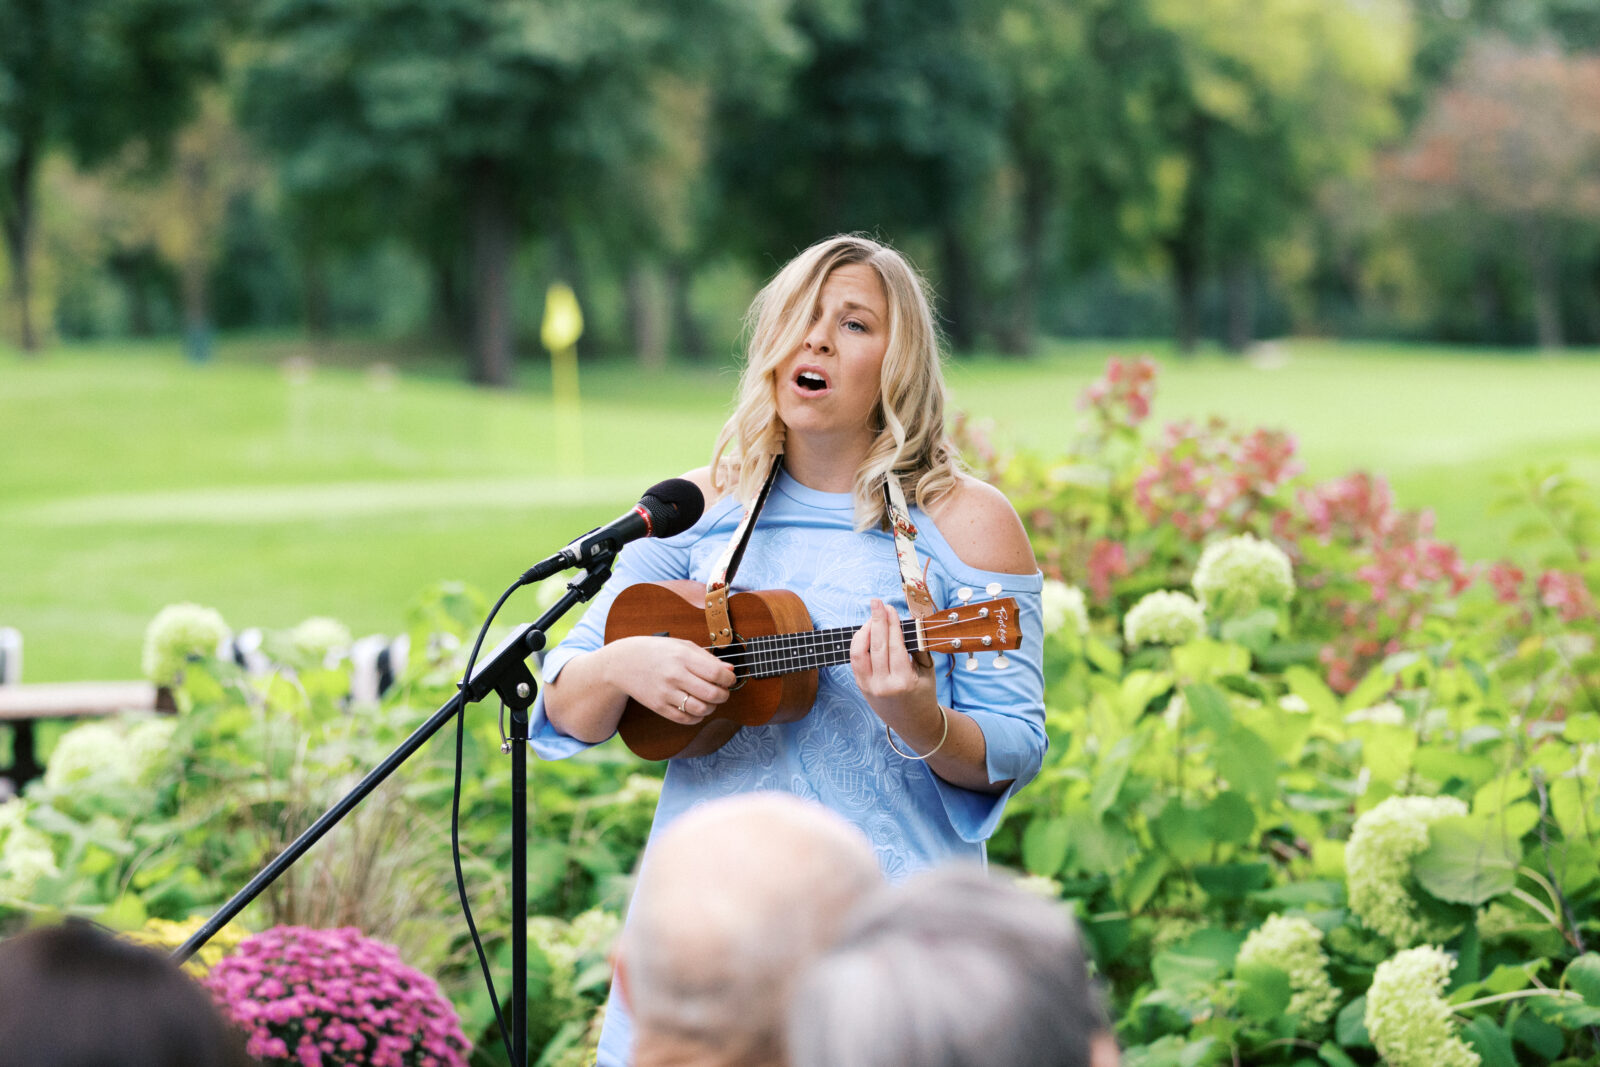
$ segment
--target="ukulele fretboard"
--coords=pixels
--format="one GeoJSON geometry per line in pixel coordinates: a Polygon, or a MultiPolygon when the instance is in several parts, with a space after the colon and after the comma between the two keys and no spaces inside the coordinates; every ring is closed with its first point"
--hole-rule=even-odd
{"type": "MultiPolygon", "coordinates": [[[[737,677],[763,679],[849,662],[851,644],[859,625],[748,638],[725,649],[712,651],[734,668],[737,677]]],[[[914,652],[920,648],[914,620],[900,620],[900,626],[906,647],[914,652]]]]}

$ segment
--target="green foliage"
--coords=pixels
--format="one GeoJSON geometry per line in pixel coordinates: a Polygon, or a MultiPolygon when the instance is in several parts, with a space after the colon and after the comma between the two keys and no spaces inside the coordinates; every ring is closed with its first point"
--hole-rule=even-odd
{"type": "MultiPolygon", "coordinates": [[[[231,662],[193,656],[185,666],[176,718],[113,720],[76,727],[59,742],[46,774],[21,800],[0,807],[0,923],[39,911],[84,914],[122,929],[208,914],[350,788],[453,692],[469,637],[484,611],[482,596],[450,584],[424,594],[413,608],[414,643],[408,670],[380,707],[350,707],[348,663],[326,667],[323,654],[297,657],[296,637],[331,629],[327,620],[268,637],[267,646],[287,653],[267,675],[248,675],[231,662]],[[159,744],[140,739],[159,727],[159,744]]],[[[397,944],[422,968],[438,976],[462,1013],[465,1027],[495,1063],[493,1016],[459,914],[448,856],[453,747],[448,727],[315,846],[241,916],[244,925],[358,926],[371,936],[397,944]]],[[[609,748],[539,768],[530,781],[529,889],[538,980],[531,985],[533,1033],[554,1057],[581,1052],[590,1019],[603,1001],[608,973],[604,960],[633,860],[643,843],[660,789],[657,769],[609,748]]],[[[461,825],[464,868],[481,930],[501,976],[508,971],[509,760],[501,755],[499,726],[487,709],[476,708],[465,732],[461,825]]]]}
{"type": "MultiPolygon", "coordinates": [[[[1113,991],[1120,1036],[1133,1062],[1297,1063],[1312,1049],[1328,1065],[1369,1061],[1374,1040],[1392,1062],[1423,1062],[1429,1052],[1488,1063],[1580,1061],[1596,1052],[1584,993],[1595,972],[1585,949],[1600,932],[1600,887],[1592,870],[1600,801],[1584,770],[1596,756],[1600,619],[1580,582],[1527,582],[1499,601],[1480,585],[1439,581],[1419,598],[1393,560],[1432,558],[1467,575],[1450,548],[1419,539],[1414,550],[1360,531],[1366,521],[1401,529],[1360,483],[1341,479],[1336,492],[1282,475],[1287,463],[1263,448],[1199,444],[1177,456],[1212,464],[1169,468],[1172,443],[1142,441],[1143,380],[1123,364],[1089,392],[1090,430],[1076,452],[1056,459],[994,455],[989,473],[1014,494],[1048,565],[1090,590],[1090,632],[1053,634],[1045,643],[1050,753],[1037,781],[1012,800],[990,856],[1054,879],[1078,912],[1113,991]],[[1203,545],[1244,530],[1271,540],[1293,565],[1294,595],[1278,624],[1233,631],[1208,618],[1209,635],[1171,648],[1140,648],[1122,640],[1125,620],[1150,587],[1181,588],[1195,575],[1203,545]],[[1303,955],[1240,953],[1240,943],[1291,920],[1315,931],[1330,985],[1317,1014],[1333,1023],[1325,1046],[1300,1033],[1286,1005],[1313,973],[1303,955]],[[1393,990],[1418,988],[1406,977],[1372,989],[1376,972],[1423,939],[1444,949],[1455,984],[1424,1004],[1400,1005],[1393,990]],[[1333,619],[1383,618],[1397,604],[1406,618],[1362,673],[1336,670],[1347,637],[1333,619]],[[1189,538],[1162,501],[1183,502],[1182,480],[1165,472],[1242,486],[1189,538]]],[[[1593,555],[1585,524],[1560,517],[1546,523],[1552,565],[1593,555]]],[[[1525,486],[1562,486],[1563,516],[1593,506],[1582,485],[1531,475],[1525,486]]],[[[1228,589],[1220,571],[1206,578],[1208,605],[1252,592],[1228,589]]],[[[1213,425],[1209,441],[1250,442],[1252,436],[1213,425]]],[[[1548,494],[1528,493],[1521,507],[1543,509],[1548,494]]]]}

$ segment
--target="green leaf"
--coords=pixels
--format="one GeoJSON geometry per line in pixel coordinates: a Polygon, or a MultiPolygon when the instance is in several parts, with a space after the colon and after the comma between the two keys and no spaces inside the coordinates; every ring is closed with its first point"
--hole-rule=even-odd
{"type": "Polygon", "coordinates": [[[1370,671],[1344,699],[1343,707],[1346,713],[1368,707],[1375,703],[1390,691],[1396,678],[1378,665],[1370,671]]]}
{"type": "Polygon", "coordinates": [[[1236,644],[1213,641],[1203,638],[1172,648],[1172,663],[1175,670],[1183,677],[1197,681],[1205,681],[1225,675],[1246,673],[1250,666],[1250,651],[1236,644]]]}
{"type": "Polygon", "coordinates": [[[1600,1008],[1600,954],[1593,952],[1587,952],[1571,962],[1564,973],[1564,981],[1567,987],[1583,996],[1585,1003],[1591,1007],[1600,1008]]]}
{"type": "Polygon", "coordinates": [[[1172,689],[1173,679],[1169,673],[1144,670],[1136,670],[1131,672],[1122,680],[1119,697],[1123,712],[1130,720],[1143,713],[1152,700],[1172,689]]]}
{"type": "Polygon", "coordinates": [[[1491,1019],[1480,1016],[1468,1020],[1462,1027],[1462,1035],[1482,1059],[1483,1067],[1518,1067],[1510,1036],[1491,1019]]]}
{"type": "Polygon", "coordinates": [[[1558,881],[1561,888],[1569,895],[1578,892],[1600,877],[1600,854],[1583,839],[1569,840],[1552,850],[1559,864],[1558,881]]]}
{"type": "Polygon", "coordinates": [[[1291,997],[1291,991],[1288,973],[1280,968],[1264,964],[1243,964],[1235,969],[1235,977],[1240,983],[1238,1001],[1240,1009],[1247,1017],[1259,1021],[1266,1021],[1274,1018],[1286,1011],[1291,997]]]}
{"type": "Polygon", "coordinates": [[[1102,673],[1115,676],[1121,673],[1123,662],[1122,654],[1105,642],[1092,636],[1085,643],[1084,648],[1085,654],[1089,661],[1102,673]]]}
{"type": "Polygon", "coordinates": [[[1569,715],[1563,726],[1564,738],[1572,744],[1585,744],[1600,740],[1600,713],[1587,712],[1569,715]]]}
{"type": "Polygon", "coordinates": [[[1180,992],[1189,992],[1202,989],[1219,979],[1223,972],[1223,966],[1213,959],[1201,956],[1189,956],[1170,950],[1157,953],[1152,962],[1152,973],[1157,985],[1164,989],[1180,992]]]}
{"type": "Polygon", "coordinates": [[[1591,1026],[1600,1026],[1600,1009],[1578,1001],[1550,996],[1529,998],[1526,1002],[1531,1012],[1540,1019],[1566,1030],[1574,1030],[1591,1026]]]}
{"type": "Polygon", "coordinates": [[[1516,1014],[1512,1027],[1512,1034],[1515,1041],[1546,1060],[1554,1060],[1565,1046],[1565,1036],[1561,1029],[1528,1013],[1516,1014]]]}
{"type": "Polygon", "coordinates": [[[1453,780],[1460,781],[1475,789],[1494,774],[1495,768],[1494,763],[1486,757],[1463,752],[1451,747],[1428,745],[1418,749],[1413,760],[1413,765],[1418,774],[1434,781],[1447,785],[1453,780]]]}
{"type": "Polygon", "coordinates": [[[1355,1061],[1333,1042],[1324,1042],[1318,1049],[1318,1054],[1328,1067],[1358,1067],[1355,1061]]]}
{"type": "Polygon", "coordinates": [[[1337,697],[1316,672],[1306,667],[1297,665],[1286,669],[1283,674],[1284,682],[1292,693],[1304,700],[1312,714],[1320,721],[1336,721],[1340,716],[1340,705],[1337,697]]]}
{"type": "Polygon", "coordinates": [[[1219,773],[1229,785],[1262,804],[1270,803],[1277,794],[1278,759],[1271,747],[1256,733],[1243,727],[1235,727],[1214,750],[1214,762],[1219,773]]]}
{"type": "Polygon", "coordinates": [[[1499,777],[1487,783],[1476,792],[1471,803],[1471,811],[1477,815],[1489,815],[1504,809],[1513,803],[1527,797],[1534,787],[1527,774],[1517,772],[1499,777]]]}
{"type": "Polygon", "coordinates": [[[1224,621],[1219,628],[1219,634],[1223,639],[1256,653],[1263,651],[1270,645],[1280,626],[1280,617],[1277,611],[1270,609],[1261,609],[1243,617],[1224,621]]]}
{"type": "Polygon", "coordinates": [[[1225,695],[1214,686],[1202,683],[1184,687],[1183,691],[1188,705],[1198,724],[1224,737],[1232,726],[1233,717],[1231,707],[1225,695]]]}
{"type": "Polygon", "coordinates": [[[1029,821],[1022,840],[1022,855],[1024,867],[1031,874],[1051,877],[1060,872],[1066,861],[1071,841],[1070,827],[1066,819],[1035,817],[1029,821]]]}
{"type": "Polygon", "coordinates": [[[1212,845],[1212,831],[1204,812],[1186,807],[1180,798],[1172,797],[1151,824],[1151,830],[1157,841],[1174,859],[1183,864],[1192,863],[1207,857],[1212,845]]]}
{"type": "Polygon", "coordinates": [[[1367,996],[1361,995],[1348,1003],[1337,1015],[1335,1025],[1335,1036],[1340,1045],[1346,1048],[1372,1048],[1372,1042],[1364,1021],[1367,996]]]}
{"type": "Polygon", "coordinates": [[[1590,828],[1600,823],[1594,816],[1594,799],[1575,777],[1564,777],[1551,782],[1548,791],[1550,810],[1562,832],[1568,840],[1587,837],[1590,828]]]}
{"type": "Polygon", "coordinates": [[[1513,845],[1499,829],[1471,816],[1450,816],[1435,821],[1429,828],[1429,847],[1412,859],[1412,871],[1425,890],[1439,900],[1477,906],[1515,887],[1515,870],[1520,857],[1513,845]]]}
{"type": "Polygon", "coordinates": [[[1162,879],[1171,868],[1171,860],[1160,851],[1151,850],[1143,856],[1123,887],[1124,900],[1129,911],[1134,912],[1141,910],[1154,894],[1162,879]]]}
{"type": "Polygon", "coordinates": [[[1098,764],[1090,796],[1091,807],[1096,817],[1103,816],[1114,804],[1128,773],[1131,762],[1134,739],[1130,734],[1119,740],[1107,757],[1098,764]]]}
{"type": "Polygon", "coordinates": [[[1217,795],[1201,813],[1207,834],[1218,843],[1247,844],[1252,838],[1256,824],[1256,815],[1253,807],[1243,794],[1230,790],[1217,795]]]}
{"type": "Polygon", "coordinates": [[[1193,871],[1196,881],[1209,896],[1216,900],[1229,901],[1242,900],[1251,892],[1264,888],[1271,880],[1271,867],[1267,862],[1239,863],[1196,866],[1193,871]]]}

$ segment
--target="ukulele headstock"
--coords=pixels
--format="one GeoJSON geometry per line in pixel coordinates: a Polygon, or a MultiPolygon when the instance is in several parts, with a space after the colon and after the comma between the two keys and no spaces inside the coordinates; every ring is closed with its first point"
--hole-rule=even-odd
{"type": "MultiPolygon", "coordinates": [[[[957,592],[959,604],[933,613],[923,620],[923,648],[927,651],[966,655],[966,670],[977,669],[976,652],[999,652],[993,662],[994,669],[1005,669],[1009,664],[1003,652],[1020,648],[1021,638],[1016,600],[1010,597],[971,603],[972,591],[964,587],[957,592]]],[[[996,584],[987,590],[991,597],[1000,590],[996,584]]]]}

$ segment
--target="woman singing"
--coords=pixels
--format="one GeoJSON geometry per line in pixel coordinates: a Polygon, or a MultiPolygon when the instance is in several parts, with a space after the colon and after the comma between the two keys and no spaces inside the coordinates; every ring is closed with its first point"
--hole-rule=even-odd
{"type": "MultiPolygon", "coordinates": [[[[1038,772],[1045,749],[1038,568],[1019,518],[1002,493],[962,472],[946,432],[938,339],[924,283],[900,253],[863,237],[840,236],[815,244],[788,263],[758,295],[736,409],[718,437],[710,466],[688,474],[708,501],[700,522],[677,537],[633,542],[618,557],[614,575],[570,635],[544,661],[546,687],[534,709],[533,746],[543,758],[560,758],[612,736],[629,698],[675,723],[698,723],[728,699],[735,675],[721,659],[695,644],[670,637],[638,636],[602,643],[608,607],[622,589],[635,582],[713,578],[726,566],[735,537],[749,532],[732,585],[743,590],[785,589],[800,595],[816,627],[856,627],[848,664],[821,668],[813,710],[797,721],[742,729],[714,753],[669,762],[651,838],[696,802],[742,792],[777,790],[812,798],[863,831],[891,881],[957,856],[980,860],[1009,795],[1038,772]],[[898,625],[923,587],[936,610],[958,603],[963,592],[1016,598],[1024,644],[997,670],[995,654],[912,656],[898,625]],[[774,481],[747,532],[742,527],[775,465],[774,481]]],[[[614,1001],[599,1062],[625,1062],[626,1029],[614,1001]]]]}

